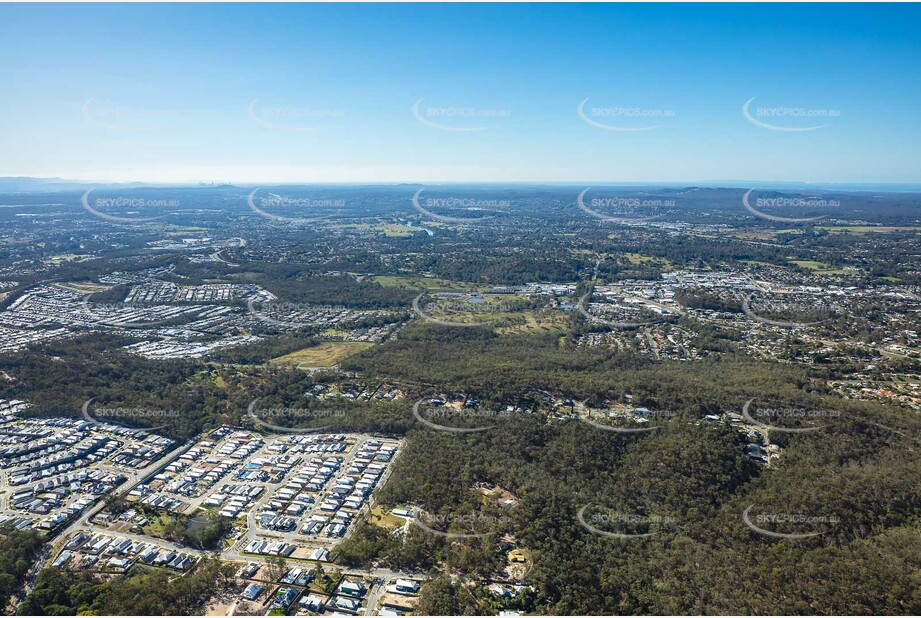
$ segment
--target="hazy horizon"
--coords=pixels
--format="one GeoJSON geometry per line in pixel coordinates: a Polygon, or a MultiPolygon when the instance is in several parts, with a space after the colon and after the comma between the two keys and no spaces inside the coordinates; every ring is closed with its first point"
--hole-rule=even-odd
{"type": "Polygon", "coordinates": [[[858,192],[873,190],[882,190],[888,192],[921,192],[921,183],[905,182],[813,182],[774,180],[768,181],[739,179],[671,180],[648,182],[640,181],[570,180],[522,181],[506,180],[482,181],[478,180],[460,181],[421,181],[417,180],[391,181],[312,182],[308,181],[267,182],[203,181],[193,182],[150,182],[142,180],[129,180],[118,182],[91,179],[83,180],[50,176],[0,176],[0,191],[23,192],[23,188],[11,188],[3,183],[23,182],[37,190],[71,191],[76,185],[82,188],[100,187],[121,188],[189,188],[222,186],[255,187],[261,186],[320,187],[324,186],[348,188],[353,187],[450,186],[567,187],[583,187],[589,185],[600,187],[656,187],[667,188],[694,187],[716,189],[746,189],[751,188],[785,190],[808,189],[826,191],[858,192]]]}

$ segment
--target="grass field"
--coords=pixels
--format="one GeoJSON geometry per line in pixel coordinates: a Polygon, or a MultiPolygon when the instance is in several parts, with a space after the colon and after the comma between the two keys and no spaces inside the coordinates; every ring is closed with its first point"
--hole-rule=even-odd
{"type": "Polygon", "coordinates": [[[175,518],[164,512],[151,519],[148,524],[143,527],[144,534],[160,538],[162,539],[167,525],[176,521],[175,518]]]}
{"type": "Polygon", "coordinates": [[[381,275],[373,277],[372,281],[386,287],[398,287],[414,289],[421,291],[428,290],[448,290],[457,291],[462,290],[471,291],[482,291],[490,286],[476,286],[476,284],[461,282],[456,282],[434,277],[381,275]]]}
{"type": "Polygon", "coordinates": [[[495,328],[496,332],[502,334],[532,332],[566,332],[568,316],[562,314],[537,316],[532,312],[527,312],[523,314],[511,314],[518,316],[523,316],[526,321],[524,324],[517,324],[512,326],[500,327],[495,328]]]}
{"type": "Polygon", "coordinates": [[[902,227],[880,226],[821,226],[816,229],[821,229],[833,234],[854,233],[858,234],[873,233],[885,233],[903,231],[912,231],[921,232],[921,227],[902,227]]]}
{"type": "Polygon", "coordinates": [[[59,264],[67,262],[83,262],[91,259],[95,256],[87,254],[76,254],[70,253],[68,254],[62,254],[50,257],[45,260],[47,263],[54,264],[59,264]]]}
{"type": "Polygon", "coordinates": [[[344,229],[350,227],[354,229],[362,229],[376,232],[380,232],[389,237],[408,237],[418,233],[425,233],[421,228],[413,227],[397,223],[383,223],[381,224],[365,224],[345,225],[340,227],[344,229]]]}
{"type": "Polygon", "coordinates": [[[643,255],[638,253],[624,253],[623,256],[629,264],[633,265],[652,264],[665,268],[671,268],[672,264],[670,261],[664,258],[643,255]]]}
{"type": "Polygon", "coordinates": [[[313,347],[302,349],[269,361],[273,364],[303,365],[313,367],[329,367],[334,365],[344,358],[373,346],[370,342],[325,342],[313,347]]]}
{"type": "Polygon", "coordinates": [[[371,516],[370,520],[372,524],[389,529],[394,529],[402,527],[406,520],[386,512],[382,507],[378,505],[373,508],[371,512],[371,516]]]}
{"type": "Polygon", "coordinates": [[[789,260],[790,262],[799,266],[805,268],[812,270],[828,270],[829,265],[821,262],[808,260],[789,260]]]}
{"type": "Polygon", "coordinates": [[[847,274],[849,271],[842,269],[834,269],[831,265],[821,262],[809,260],[789,260],[790,263],[812,271],[816,274],[823,275],[830,275],[847,274]]]}
{"type": "Polygon", "coordinates": [[[423,231],[419,228],[415,228],[400,224],[383,224],[371,227],[372,230],[382,232],[389,237],[408,237],[423,231]]]}
{"type": "Polygon", "coordinates": [[[60,288],[85,293],[90,293],[101,292],[110,289],[110,286],[88,282],[71,282],[67,283],[58,283],[53,285],[60,288]]]}

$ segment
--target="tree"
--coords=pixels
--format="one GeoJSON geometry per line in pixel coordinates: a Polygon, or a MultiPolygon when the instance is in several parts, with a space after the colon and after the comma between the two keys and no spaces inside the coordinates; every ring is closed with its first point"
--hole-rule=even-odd
{"type": "Polygon", "coordinates": [[[267,564],[269,576],[272,581],[275,582],[279,581],[288,571],[288,567],[287,562],[284,557],[278,556],[270,556],[267,560],[267,564]]]}

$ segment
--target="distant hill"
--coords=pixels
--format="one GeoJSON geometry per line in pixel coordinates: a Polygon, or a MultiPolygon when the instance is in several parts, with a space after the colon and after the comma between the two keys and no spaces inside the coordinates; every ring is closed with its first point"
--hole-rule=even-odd
{"type": "Polygon", "coordinates": [[[23,192],[72,190],[77,189],[83,185],[77,182],[56,178],[9,177],[0,177],[0,191],[5,192],[23,192]]]}
{"type": "Polygon", "coordinates": [[[13,177],[0,177],[0,192],[11,193],[42,192],[58,192],[82,190],[92,187],[100,188],[105,187],[115,187],[126,188],[148,186],[144,183],[96,183],[55,178],[13,177]]]}
{"type": "Polygon", "coordinates": [[[163,186],[184,186],[179,183],[172,185],[166,185],[155,183],[132,182],[128,183],[113,183],[69,180],[60,178],[10,177],[0,177],[0,193],[31,193],[54,192],[65,192],[85,190],[89,188],[115,188],[128,189],[138,187],[163,186]]]}

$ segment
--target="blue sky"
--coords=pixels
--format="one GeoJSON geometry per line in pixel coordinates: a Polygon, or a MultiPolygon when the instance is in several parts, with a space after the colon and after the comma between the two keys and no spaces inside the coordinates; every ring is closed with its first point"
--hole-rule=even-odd
{"type": "Polygon", "coordinates": [[[286,5],[0,5],[0,136],[0,175],[55,176],[91,180],[274,182],[601,181],[640,182],[742,179],[820,182],[921,182],[921,36],[921,7],[910,5],[286,5]],[[753,97],[746,118],[742,106],[753,97]]]}

